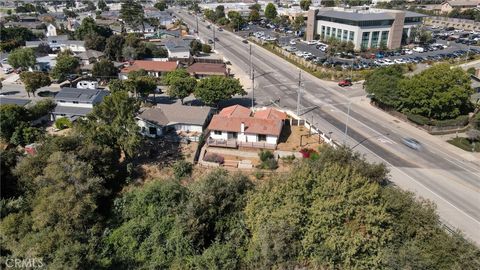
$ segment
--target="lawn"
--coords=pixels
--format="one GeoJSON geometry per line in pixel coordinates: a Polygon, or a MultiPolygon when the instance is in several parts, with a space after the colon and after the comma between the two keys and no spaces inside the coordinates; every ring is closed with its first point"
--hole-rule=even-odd
{"type": "Polygon", "coordinates": [[[462,137],[458,137],[447,141],[449,142],[449,143],[462,149],[466,151],[472,152],[473,146],[475,152],[480,152],[480,141],[475,141],[472,143],[468,138],[462,137]]]}

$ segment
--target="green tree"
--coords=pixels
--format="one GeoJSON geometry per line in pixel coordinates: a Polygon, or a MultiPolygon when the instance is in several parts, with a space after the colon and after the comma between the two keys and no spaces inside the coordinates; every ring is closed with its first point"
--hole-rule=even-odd
{"type": "Polygon", "coordinates": [[[220,101],[229,99],[235,95],[245,95],[246,93],[240,83],[238,79],[228,77],[218,76],[213,76],[202,79],[198,82],[194,92],[195,97],[198,98],[208,105],[217,105],[220,101]]]}
{"type": "Polygon", "coordinates": [[[38,128],[32,127],[26,122],[21,122],[20,125],[15,128],[15,130],[10,139],[10,142],[15,145],[19,145],[24,146],[32,143],[37,141],[43,136],[43,132],[38,128]]]}
{"type": "Polygon", "coordinates": [[[138,28],[139,26],[143,25],[144,17],[144,11],[142,6],[139,2],[131,0],[124,0],[122,3],[120,11],[120,18],[127,24],[134,28],[138,28]]]}
{"type": "Polygon", "coordinates": [[[38,72],[37,71],[33,72],[23,72],[20,74],[20,78],[23,83],[24,83],[26,92],[29,97],[31,92],[35,97],[35,92],[40,88],[45,86],[49,86],[51,83],[50,79],[48,75],[42,72],[38,72]]]}
{"type": "Polygon", "coordinates": [[[310,6],[312,3],[312,1],[310,0],[301,0],[300,2],[300,6],[302,10],[306,11],[309,10],[310,6]]]}
{"type": "Polygon", "coordinates": [[[181,179],[191,175],[192,173],[193,168],[193,164],[187,161],[183,160],[178,160],[180,161],[175,162],[173,166],[173,170],[175,178],[177,179],[181,179]]]}
{"type": "Polygon", "coordinates": [[[123,46],[125,42],[125,39],[120,35],[113,35],[106,39],[106,42],[104,52],[107,57],[112,61],[121,61],[122,59],[122,54],[123,46]]]}
{"type": "Polygon", "coordinates": [[[260,21],[261,17],[259,11],[255,9],[252,9],[249,14],[248,20],[252,22],[255,22],[260,21]]]}
{"type": "Polygon", "coordinates": [[[183,105],[184,99],[193,93],[195,89],[197,82],[195,78],[191,77],[185,69],[178,69],[168,73],[163,77],[162,82],[168,86],[167,94],[171,97],[180,99],[183,105]]]}
{"type": "Polygon", "coordinates": [[[103,0],[99,0],[97,4],[97,8],[102,11],[104,11],[108,10],[108,7],[105,1],[103,0]]]}
{"type": "Polygon", "coordinates": [[[121,52],[124,59],[130,61],[132,61],[138,59],[139,53],[138,55],[138,51],[133,47],[129,46],[124,46],[121,52]]]}
{"type": "Polygon", "coordinates": [[[228,17],[230,21],[230,22],[229,26],[233,29],[240,30],[240,28],[244,22],[244,21],[241,15],[238,11],[229,11],[228,13],[228,17]]]}
{"type": "Polygon", "coordinates": [[[261,9],[261,5],[257,3],[253,4],[250,6],[249,7],[250,10],[255,10],[259,12],[261,9]]]}
{"type": "Polygon", "coordinates": [[[111,29],[103,26],[97,25],[94,19],[90,17],[85,17],[87,18],[83,19],[81,24],[75,31],[74,35],[76,39],[80,40],[84,40],[87,35],[91,34],[95,34],[102,37],[106,38],[110,37],[113,33],[111,29]]]}
{"type": "Polygon", "coordinates": [[[295,17],[295,18],[292,23],[292,28],[297,31],[299,31],[304,25],[305,27],[305,22],[303,16],[299,16],[295,17]]]}
{"type": "Polygon", "coordinates": [[[98,77],[103,80],[108,81],[113,78],[116,78],[118,74],[118,70],[114,65],[112,61],[105,59],[103,59],[98,62],[97,62],[93,65],[92,74],[93,77],[98,77]]]}
{"type": "Polygon", "coordinates": [[[105,47],[106,40],[105,37],[101,36],[94,32],[92,32],[85,35],[84,36],[84,45],[86,49],[101,51],[104,51],[105,47]]]}
{"type": "Polygon", "coordinates": [[[199,41],[195,39],[196,40],[194,40],[190,43],[191,53],[193,55],[197,55],[202,49],[202,43],[199,41]]]}
{"type": "Polygon", "coordinates": [[[264,13],[266,18],[270,20],[272,20],[276,18],[277,16],[277,11],[275,5],[272,3],[268,3],[266,6],[264,13]]]}
{"type": "Polygon", "coordinates": [[[202,44],[202,48],[201,46],[202,49],[201,49],[203,53],[211,53],[212,49],[212,47],[210,45],[206,44],[202,44]]]}
{"type": "Polygon", "coordinates": [[[88,119],[77,121],[76,132],[88,140],[100,145],[105,145],[115,149],[119,149],[125,154],[127,158],[131,158],[137,153],[141,140],[140,136],[138,132],[139,128],[136,123],[135,116],[139,109],[139,105],[136,99],[129,97],[126,87],[123,90],[115,91],[104,98],[103,102],[99,103],[87,117],[88,119]]]}
{"type": "Polygon", "coordinates": [[[52,77],[60,82],[61,82],[67,79],[69,75],[78,73],[78,69],[80,65],[80,64],[77,58],[73,56],[69,55],[64,55],[60,56],[57,56],[57,62],[51,73],[52,77]]]}
{"type": "Polygon", "coordinates": [[[25,70],[28,70],[29,68],[33,68],[36,63],[36,58],[34,52],[34,50],[30,48],[18,48],[11,52],[8,57],[8,63],[14,68],[21,68],[25,70]]]}
{"type": "Polygon", "coordinates": [[[114,201],[114,210],[115,222],[105,239],[108,257],[116,267],[124,269],[133,268],[170,269],[177,252],[181,255],[187,255],[188,250],[187,245],[180,245],[175,232],[177,231],[176,220],[179,205],[183,204],[187,198],[187,189],[175,181],[154,181],[142,187],[138,187],[126,192],[114,201]]]}
{"type": "Polygon", "coordinates": [[[163,11],[168,8],[168,7],[165,1],[161,0],[159,1],[157,1],[154,6],[156,8],[161,11],[163,11]]]}
{"type": "Polygon", "coordinates": [[[371,73],[367,75],[364,83],[364,87],[367,93],[373,95],[373,99],[393,108],[398,108],[400,100],[399,83],[403,78],[403,72],[401,67],[394,65],[396,66],[383,67],[375,70],[371,73]]]}
{"type": "Polygon", "coordinates": [[[225,17],[225,9],[223,5],[217,5],[215,9],[215,21],[225,17]]]}
{"type": "Polygon", "coordinates": [[[470,97],[474,92],[470,85],[471,83],[469,75],[463,70],[459,68],[452,68],[447,64],[438,64],[410,78],[399,81],[399,93],[400,97],[399,102],[398,109],[404,112],[412,113],[439,120],[456,118],[457,116],[466,114],[472,110],[472,106],[470,97]]]}
{"type": "Polygon", "coordinates": [[[15,130],[15,129],[20,123],[28,120],[28,111],[24,108],[17,105],[5,104],[0,106],[0,135],[3,140],[9,142],[11,137],[15,130]]]}

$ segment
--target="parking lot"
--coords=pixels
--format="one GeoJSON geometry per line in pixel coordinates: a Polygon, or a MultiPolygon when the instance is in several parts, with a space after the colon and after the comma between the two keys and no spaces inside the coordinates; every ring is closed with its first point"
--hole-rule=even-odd
{"type": "Polygon", "coordinates": [[[472,54],[480,54],[480,46],[476,46],[478,40],[480,42],[480,34],[456,30],[456,31],[441,29],[426,29],[431,32],[434,39],[433,43],[422,45],[413,45],[392,51],[379,51],[375,52],[349,54],[343,53],[339,53],[333,56],[328,56],[324,45],[320,42],[313,44],[303,41],[299,38],[291,30],[287,33],[278,29],[273,29],[252,24],[237,33],[243,37],[254,36],[268,42],[274,42],[286,50],[316,64],[328,67],[357,70],[397,64],[420,63],[435,61],[443,61],[451,59],[458,59],[466,58],[472,54]]]}

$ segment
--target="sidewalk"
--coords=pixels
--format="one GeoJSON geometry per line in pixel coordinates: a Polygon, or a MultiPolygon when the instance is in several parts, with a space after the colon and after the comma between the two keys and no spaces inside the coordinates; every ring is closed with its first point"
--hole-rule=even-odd
{"type": "MultiPolygon", "coordinates": [[[[377,108],[370,104],[370,100],[365,97],[358,97],[356,98],[352,98],[354,104],[358,105],[367,110],[371,112],[371,115],[375,115],[375,117],[382,121],[388,122],[394,124],[398,128],[417,134],[423,138],[428,140],[436,145],[441,149],[444,149],[454,153],[459,156],[468,161],[473,162],[480,162],[480,153],[473,153],[465,151],[459,148],[452,145],[445,141],[446,138],[450,138],[451,136],[447,135],[438,136],[432,135],[425,131],[410,124],[387,113],[377,108]]],[[[456,135],[454,134],[451,135],[454,136],[456,135]]]]}

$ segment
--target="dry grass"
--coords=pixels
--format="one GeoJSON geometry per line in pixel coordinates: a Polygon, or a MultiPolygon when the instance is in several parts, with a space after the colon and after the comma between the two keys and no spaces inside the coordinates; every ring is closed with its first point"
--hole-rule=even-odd
{"type": "Polygon", "coordinates": [[[319,135],[315,134],[311,135],[309,130],[303,126],[290,126],[292,127],[285,126],[280,137],[280,142],[277,146],[277,150],[290,151],[298,151],[301,149],[306,147],[314,149],[319,149],[317,148],[324,143],[320,139],[319,143],[319,135]]]}

